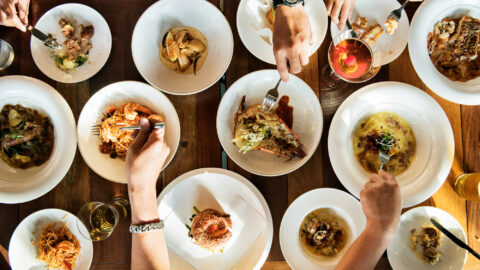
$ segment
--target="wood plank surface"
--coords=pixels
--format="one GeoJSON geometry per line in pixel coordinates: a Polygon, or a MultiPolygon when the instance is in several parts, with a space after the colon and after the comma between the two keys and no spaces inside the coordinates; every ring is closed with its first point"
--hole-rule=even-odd
{"type": "MultiPolygon", "coordinates": [[[[365,85],[380,81],[398,81],[407,83],[426,91],[442,106],[451,123],[455,139],[455,157],[451,171],[443,186],[428,200],[420,204],[438,207],[452,214],[467,232],[469,244],[480,252],[480,204],[463,200],[454,193],[453,186],[456,177],[465,172],[480,172],[480,106],[462,106],[442,99],[425,86],[414,70],[406,48],[398,59],[386,66],[369,82],[349,85],[346,89],[324,91],[321,70],[327,64],[327,52],[331,39],[329,31],[319,50],[310,57],[310,63],[298,76],[310,86],[318,97],[322,106],[324,127],[321,141],[312,158],[301,168],[287,175],[278,177],[261,177],[245,171],[228,158],[226,168],[242,175],[251,181],[264,196],[271,210],[274,226],[274,239],[267,261],[261,269],[276,270],[290,269],[281,252],[278,234],[281,220],[288,206],[299,196],[310,190],[322,187],[345,189],[336,176],[330,163],[327,142],[328,132],[333,115],[343,101],[351,94],[365,85]]],[[[224,79],[199,94],[187,96],[167,95],[176,108],[181,124],[180,145],[172,162],[161,174],[157,187],[158,193],[169,183],[182,174],[195,169],[207,167],[222,167],[222,149],[217,137],[215,123],[217,109],[221,98],[222,86],[227,88],[244,75],[257,70],[276,68],[254,57],[241,42],[236,25],[236,13],[240,0],[208,0],[215,5],[221,5],[233,32],[235,48],[231,64],[225,75],[224,79]]],[[[92,7],[101,13],[109,24],[112,34],[112,51],[107,63],[97,74],[87,81],[75,84],[58,83],[48,78],[35,66],[30,51],[30,34],[0,26],[0,38],[10,43],[15,50],[15,60],[9,68],[0,72],[0,76],[11,75],[23,75],[35,77],[53,86],[68,101],[76,120],[88,98],[102,88],[117,81],[132,80],[145,82],[134,65],[130,47],[133,30],[139,17],[156,0],[73,0],[92,7]]],[[[54,207],[77,213],[81,206],[90,201],[108,202],[116,195],[127,195],[125,185],[113,183],[102,178],[90,170],[77,150],[72,167],[59,185],[45,195],[30,202],[12,205],[0,204],[0,246],[7,248],[12,233],[21,220],[37,210],[54,207]]],[[[128,232],[128,220],[123,220],[108,240],[94,243],[94,257],[91,269],[99,270],[130,269],[131,236],[128,232]]],[[[49,8],[68,2],[61,0],[32,0],[29,19],[33,25],[49,8]]],[[[480,269],[479,261],[470,255],[464,269],[480,269]]],[[[375,268],[379,270],[391,269],[385,254],[375,268]]],[[[410,21],[420,3],[410,3],[406,10],[410,21]]],[[[4,259],[0,259],[0,269],[10,269],[4,259]]]]}

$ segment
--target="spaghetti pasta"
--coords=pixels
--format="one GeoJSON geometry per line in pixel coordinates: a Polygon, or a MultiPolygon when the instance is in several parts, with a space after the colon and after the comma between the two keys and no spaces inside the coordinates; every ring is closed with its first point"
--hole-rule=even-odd
{"type": "Polygon", "coordinates": [[[54,269],[71,270],[75,268],[76,261],[79,256],[80,250],[81,248],[78,240],[71,232],[64,222],[63,224],[57,223],[53,223],[44,227],[39,238],[37,240],[37,248],[38,254],[37,259],[45,262],[48,264],[47,269],[54,269]]]}

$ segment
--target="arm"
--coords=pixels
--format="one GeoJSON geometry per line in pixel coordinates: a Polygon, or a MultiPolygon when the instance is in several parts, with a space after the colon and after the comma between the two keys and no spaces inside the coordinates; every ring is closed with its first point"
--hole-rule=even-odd
{"type": "MultiPolygon", "coordinates": [[[[140,121],[141,129],[128,151],[126,160],[128,187],[131,208],[132,224],[144,224],[159,221],[156,197],[156,182],[165,161],[169,154],[170,150],[166,144],[164,138],[164,129],[151,130],[149,121],[143,118],[140,121]]],[[[169,262],[167,248],[162,229],[145,233],[137,234],[132,234],[132,269],[152,269],[165,270],[169,269],[169,262]]]]}
{"type": "Polygon", "coordinates": [[[394,236],[396,232],[401,212],[401,205],[400,188],[394,177],[380,170],[378,175],[372,175],[369,182],[365,184],[364,188],[360,194],[360,199],[367,221],[365,229],[350,247],[341,259],[335,270],[345,270],[349,269],[364,270],[370,270],[374,268],[383,253],[394,236]]]}
{"type": "Polygon", "coordinates": [[[339,31],[343,29],[346,23],[346,21],[352,14],[355,4],[355,0],[324,0],[326,1],[327,13],[331,18],[334,23],[338,24],[339,31]]]}
{"type": "Polygon", "coordinates": [[[0,0],[0,25],[10,26],[14,26],[24,32],[26,31],[26,26],[28,23],[28,9],[30,0],[0,0]]]}

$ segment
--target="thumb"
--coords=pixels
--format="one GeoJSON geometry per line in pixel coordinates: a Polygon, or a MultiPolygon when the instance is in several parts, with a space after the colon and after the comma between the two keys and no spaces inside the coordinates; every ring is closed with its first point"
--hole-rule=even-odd
{"type": "Polygon", "coordinates": [[[139,122],[140,128],[140,130],[133,143],[130,145],[129,150],[130,151],[137,153],[140,151],[147,140],[150,133],[151,129],[149,121],[145,118],[141,118],[139,122]]]}

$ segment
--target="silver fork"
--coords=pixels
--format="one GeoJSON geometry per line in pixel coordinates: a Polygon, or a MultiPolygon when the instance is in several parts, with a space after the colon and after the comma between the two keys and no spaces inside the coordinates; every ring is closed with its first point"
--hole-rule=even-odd
{"type": "Polygon", "coordinates": [[[384,165],[385,164],[389,162],[390,158],[390,156],[382,150],[379,150],[380,166],[380,170],[382,170],[384,165]]]}
{"type": "Polygon", "coordinates": [[[281,81],[281,79],[279,79],[279,80],[274,88],[268,91],[262,103],[262,110],[266,112],[269,112],[275,105],[278,99],[279,94],[278,91],[278,87],[281,81]]]}
{"type": "MultiPolygon", "coordinates": [[[[92,135],[100,136],[100,129],[101,125],[99,124],[95,125],[93,125],[91,131],[92,135]]],[[[121,127],[118,129],[122,130],[139,130],[141,127],[138,125],[134,126],[121,127]]],[[[157,129],[164,128],[165,124],[164,122],[157,122],[153,127],[153,129],[157,129]]]]}
{"type": "Polygon", "coordinates": [[[399,8],[395,10],[393,10],[387,18],[387,20],[392,18],[396,21],[398,22],[400,20],[401,16],[401,14],[406,5],[408,4],[409,0],[406,0],[403,5],[399,8]]]}
{"type": "Polygon", "coordinates": [[[379,150],[380,168],[378,169],[382,170],[384,165],[389,162],[390,158],[391,157],[387,154],[393,146],[394,142],[394,140],[393,135],[387,132],[388,133],[381,132],[376,140],[376,143],[382,147],[379,150]]]}

